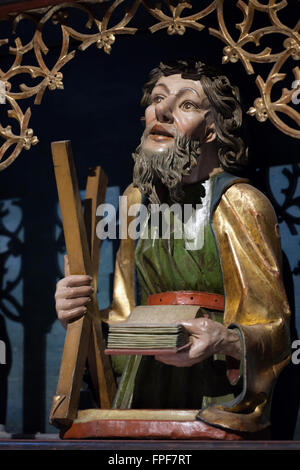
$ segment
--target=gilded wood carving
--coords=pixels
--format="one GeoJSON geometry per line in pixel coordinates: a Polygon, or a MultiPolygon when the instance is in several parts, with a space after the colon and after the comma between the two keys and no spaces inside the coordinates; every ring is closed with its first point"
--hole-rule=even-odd
{"type": "MultiPolygon", "coordinates": [[[[234,6],[228,0],[217,0],[206,2],[206,6],[197,1],[166,0],[159,4],[155,1],[147,0],[115,0],[94,2],[68,2],[46,8],[13,14],[0,19],[4,21],[10,21],[13,33],[22,21],[30,21],[34,24],[32,40],[26,42],[20,37],[16,37],[14,46],[9,47],[9,54],[15,57],[8,71],[0,69],[0,93],[1,103],[6,102],[8,117],[19,125],[19,133],[14,132],[11,125],[5,127],[0,124],[1,145],[0,150],[0,170],[7,168],[24,149],[28,150],[39,141],[30,125],[31,107],[19,107],[18,100],[33,99],[35,105],[40,104],[46,89],[53,91],[64,87],[62,70],[65,64],[74,58],[77,48],[83,51],[94,45],[109,55],[117,36],[127,34],[133,35],[139,30],[139,25],[133,27],[136,13],[141,7],[147,11],[154,22],[149,28],[152,34],[164,29],[170,35],[183,35],[189,27],[198,31],[208,28],[210,34],[224,42],[222,63],[226,64],[241,61],[247,74],[256,76],[255,80],[259,93],[248,113],[262,123],[268,119],[282,132],[294,138],[300,138],[300,114],[296,108],[300,91],[300,71],[297,63],[300,58],[300,19],[295,18],[295,27],[289,27],[280,20],[281,11],[289,8],[287,0],[268,0],[268,3],[262,3],[258,0],[238,0],[235,5],[242,15],[242,21],[234,26],[239,32],[238,39],[231,34],[226,23],[226,9],[234,6]],[[48,66],[46,60],[49,49],[45,43],[43,34],[45,26],[51,23],[61,30],[60,54],[54,66],[48,66]],[[290,88],[282,87],[280,97],[276,99],[272,98],[273,86],[285,79],[287,70],[292,73],[290,88]],[[72,22],[72,14],[75,10],[87,19],[84,32],[76,30],[72,22]],[[270,70],[266,78],[256,73],[255,68],[256,63],[270,64],[270,70]],[[255,29],[255,18],[257,13],[263,14],[268,25],[255,29]],[[281,37],[281,51],[273,52],[273,34],[281,37]],[[16,79],[20,73],[28,77],[28,83],[19,84],[16,79]],[[209,26],[210,18],[217,18],[218,30],[209,26]],[[115,12],[123,13],[123,17],[114,24],[115,12]],[[94,8],[96,3],[101,3],[101,14],[94,8]],[[38,83],[34,85],[29,84],[32,79],[39,79],[38,83]],[[262,39],[267,42],[268,46],[261,46],[262,39]],[[34,63],[28,63],[30,56],[31,60],[34,55],[34,63]],[[251,53],[248,48],[249,44],[253,48],[251,53]]],[[[0,38],[0,47],[8,46],[10,37],[0,38]]]]}

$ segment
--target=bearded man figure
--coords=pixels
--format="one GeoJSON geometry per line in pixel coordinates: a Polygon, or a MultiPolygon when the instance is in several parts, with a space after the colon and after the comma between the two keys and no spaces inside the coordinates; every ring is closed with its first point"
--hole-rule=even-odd
{"type": "MultiPolygon", "coordinates": [[[[275,212],[266,197],[242,177],[248,164],[248,153],[243,134],[243,115],[238,91],[222,73],[200,62],[183,60],[172,63],[162,64],[151,72],[142,100],[145,109],[145,129],[140,144],[133,155],[135,161],[133,183],[125,192],[129,205],[143,201],[149,208],[151,204],[191,204],[195,207],[192,224],[185,224],[182,238],[175,237],[174,224],[168,239],[162,236],[141,236],[137,243],[129,239],[121,240],[116,262],[113,301],[111,307],[102,313],[103,320],[109,323],[127,319],[135,304],[150,304],[158,293],[162,300],[171,298],[171,304],[176,304],[180,294],[180,303],[188,303],[200,293],[213,300],[203,317],[181,322],[190,334],[191,348],[176,353],[157,356],[129,356],[125,362],[113,356],[116,373],[120,374],[119,388],[114,403],[114,408],[197,409],[196,419],[231,432],[256,433],[269,428],[272,392],[278,375],[290,359],[289,318],[290,312],[281,275],[281,255],[280,238],[275,212]],[[213,309],[213,301],[224,299],[224,310],[213,309]]],[[[68,276],[57,283],[56,306],[59,320],[64,324],[71,318],[84,314],[91,290],[88,276],[68,276]]],[[[143,228],[143,235],[150,230],[150,216],[143,228]]]]}

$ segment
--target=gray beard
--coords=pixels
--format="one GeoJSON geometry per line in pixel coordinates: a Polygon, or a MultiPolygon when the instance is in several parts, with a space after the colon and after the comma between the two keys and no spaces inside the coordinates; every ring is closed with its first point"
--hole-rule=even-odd
{"type": "Polygon", "coordinates": [[[135,162],[133,173],[133,185],[139,189],[141,193],[147,197],[150,203],[155,204],[161,204],[162,202],[158,194],[158,187],[162,185],[167,188],[170,201],[179,203],[183,202],[184,196],[182,177],[190,175],[192,170],[197,164],[197,159],[201,153],[201,149],[199,141],[189,137],[177,135],[174,140],[174,144],[164,152],[154,153],[144,148],[144,142],[150,130],[146,129],[141,139],[141,142],[132,156],[135,162]]]}

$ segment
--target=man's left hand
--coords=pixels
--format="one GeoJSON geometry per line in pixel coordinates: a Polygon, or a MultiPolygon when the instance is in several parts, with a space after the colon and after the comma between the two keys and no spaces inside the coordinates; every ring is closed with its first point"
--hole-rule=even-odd
{"type": "Polygon", "coordinates": [[[217,353],[231,356],[239,360],[241,359],[241,346],[239,334],[236,330],[231,330],[227,328],[222,324],[207,318],[192,319],[194,320],[180,322],[190,334],[190,348],[175,353],[159,355],[155,356],[155,359],[168,365],[179,367],[188,367],[204,360],[217,353]]]}

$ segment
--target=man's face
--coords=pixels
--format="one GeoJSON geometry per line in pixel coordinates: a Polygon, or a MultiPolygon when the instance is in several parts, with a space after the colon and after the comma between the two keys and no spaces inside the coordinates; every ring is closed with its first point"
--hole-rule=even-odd
{"type": "Polygon", "coordinates": [[[151,101],[145,112],[146,130],[146,138],[143,144],[144,149],[156,153],[164,152],[174,143],[174,139],[176,135],[191,137],[198,140],[202,144],[206,135],[206,117],[209,113],[209,104],[200,82],[189,79],[183,79],[180,74],[176,74],[169,76],[160,78],[153,89],[151,95],[151,101]]]}

